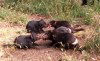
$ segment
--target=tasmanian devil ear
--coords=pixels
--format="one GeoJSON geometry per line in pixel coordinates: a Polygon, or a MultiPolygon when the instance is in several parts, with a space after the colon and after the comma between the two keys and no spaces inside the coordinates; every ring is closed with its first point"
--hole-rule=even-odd
{"type": "Polygon", "coordinates": [[[39,23],[43,23],[45,21],[42,19],[40,19],[39,23]]]}
{"type": "Polygon", "coordinates": [[[45,25],[46,23],[42,18],[39,22],[39,24],[45,25]]]}

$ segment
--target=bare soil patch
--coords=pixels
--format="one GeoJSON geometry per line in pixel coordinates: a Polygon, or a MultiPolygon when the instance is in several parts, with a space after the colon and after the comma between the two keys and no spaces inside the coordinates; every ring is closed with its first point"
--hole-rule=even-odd
{"type": "MultiPolygon", "coordinates": [[[[49,41],[40,40],[37,42],[39,45],[40,46],[31,49],[23,50],[15,49],[14,47],[10,47],[4,48],[1,46],[0,47],[0,61],[57,61],[61,59],[62,58],[66,59],[64,58],[70,59],[75,58],[76,60],[77,61],[83,60],[85,56],[84,54],[86,53],[84,52],[81,54],[80,52],[71,50],[63,51],[57,48],[49,47],[48,46],[49,42],[50,43],[49,41]]],[[[27,34],[25,31],[25,26],[13,26],[9,23],[5,22],[0,22],[0,45],[3,45],[1,44],[6,43],[13,44],[13,42],[16,36],[21,35],[19,34],[23,35],[21,34],[27,34]]],[[[81,46],[84,45],[84,44],[88,38],[89,40],[93,35],[94,31],[92,27],[90,26],[82,25],[80,26],[84,27],[85,30],[83,31],[78,32],[74,34],[80,41],[79,41],[81,46]]],[[[100,60],[100,56],[91,55],[91,59],[89,56],[88,60],[89,59],[88,61],[98,61],[99,58],[100,60]]]]}

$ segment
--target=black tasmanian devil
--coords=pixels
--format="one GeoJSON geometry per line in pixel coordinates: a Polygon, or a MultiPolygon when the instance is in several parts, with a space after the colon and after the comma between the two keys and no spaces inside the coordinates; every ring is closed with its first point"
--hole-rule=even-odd
{"type": "Polygon", "coordinates": [[[38,33],[43,32],[43,29],[41,28],[46,27],[46,22],[42,19],[38,21],[34,21],[34,20],[28,22],[26,26],[27,32],[29,33],[33,32],[38,33]]]}
{"type": "Polygon", "coordinates": [[[37,45],[38,44],[33,43],[37,40],[36,35],[37,34],[33,33],[30,35],[21,35],[15,38],[14,45],[18,48],[23,49],[27,48],[31,48],[37,45]]]}
{"type": "Polygon", "coordinates": [[[56,44],[58,45],[56,46],[63,45],[63,47],[67,48],[66,49],[70,48],[69,49],[71,48],[72,49],[76,47],[79,47],[78,39],[71,33],[70,32],[69,28],[67,28],[62,26],[54,30],[53,37],[54,40],[53,41],[52,40],[53,44],[57,45],[56,44]]]}
{"type": "Polygon", "coordinates": [[[57,21],[54,20],[50,21],[51,28],[52,27],[54,27],[56,29],[59,27],[63,26],[69,28],[70,28],[71,32],[74,32],[74,30],[70,23],[68,21],[64,20],[57,21]]]}

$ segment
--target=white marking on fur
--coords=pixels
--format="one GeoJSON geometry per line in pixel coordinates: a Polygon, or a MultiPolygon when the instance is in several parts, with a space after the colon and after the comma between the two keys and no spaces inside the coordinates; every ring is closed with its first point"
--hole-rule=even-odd
{"type": "Polygon", "coordinates": [[[72,32],[70,28],[68,28],[70,34],[72,32]]]}
{"type": "Polygon", "coordinates": [[[32,44],[34,43],[32,42],[31,42],[32,44]]]}
{"type": "Polygon", "coordinates": [[[22,47],[22,46],[18,44],[21,49],[22,47]]]}
{"type": "Polygon", "coordinates": [[[29,47],[25,45],[26,49],[27,48],[29,47]]]}
{"type": "Polygon", "coordinates": [[[74,45],[78,44],[78,40],[76,38],[75,42],[71,43],[74,45]]]}

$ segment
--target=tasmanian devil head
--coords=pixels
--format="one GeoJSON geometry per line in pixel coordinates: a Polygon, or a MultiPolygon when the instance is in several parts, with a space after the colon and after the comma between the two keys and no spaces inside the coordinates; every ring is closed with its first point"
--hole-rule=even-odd
{"type": "Polygon", "coordinates": [[[41,28],[46,27],[46,23],[42,18],[39,22],[38,20],[38,23],[41,28]]]}
{"type": "Polygon", "coordinates": [[[27,32],[29,33],[33,32],[38,33],[43,32],[42,28],[46,26],[46,22],[42,19],[38,21],[33,21],[33,20],[28,22],[28,24],[26,26],[27,32]]]}

